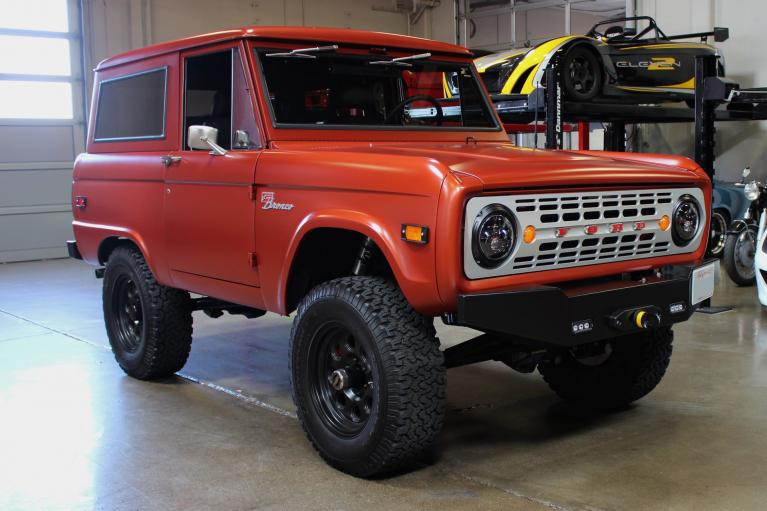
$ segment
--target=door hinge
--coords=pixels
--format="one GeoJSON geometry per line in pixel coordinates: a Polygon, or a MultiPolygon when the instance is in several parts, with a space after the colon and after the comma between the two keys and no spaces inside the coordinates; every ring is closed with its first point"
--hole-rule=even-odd
{"type": "Polygon", "coordinates": [[[253,252],[249,252],[248,254],[250,266],[253,268],[257,268],[258,263],[257,254],[253,252]]]}
{"type": "Polygon", "coordinates": [[[253,184],[251,184],[249,188],[249,199],[255,201],[257,197],[257,185],[253,184]]]}

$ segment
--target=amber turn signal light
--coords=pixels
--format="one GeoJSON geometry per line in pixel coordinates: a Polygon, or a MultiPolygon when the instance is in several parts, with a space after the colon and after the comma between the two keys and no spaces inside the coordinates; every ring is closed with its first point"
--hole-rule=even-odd
{"type": "Polygon", "coordinates": [[[428,235],[429,231],[428,227],[415,225],[402,224],[401,233],[401,239],[404,241],[413,243],[424,244],[428,243],[428,235]]]}
{"type": "Polygon", "coordinates": [[[659,219],[658,223],[659,227],[662,231],[666,231],[669,229],[670,225],[670,220],[668,215],[664,215],[659,219]]]}
{"type": "Polygon", "coordinates": [[[523,240],[525,244],[529,244],[533,242],[535,239],[536,234],[536,230],[534,226],[530,225],[529,225],[524,229],[523,234],[523,240]]]}

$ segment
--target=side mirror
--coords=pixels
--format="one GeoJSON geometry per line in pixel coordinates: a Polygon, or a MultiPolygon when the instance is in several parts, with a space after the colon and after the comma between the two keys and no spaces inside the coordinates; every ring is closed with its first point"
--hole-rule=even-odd
{"type": "Polygon", "coordinates": [[[742,174],[742,175],[744,181],[751,173],[751,171],[750,166],[748,166],[743,169],[742,174]]]}
{"type": "Polygon", "coordinates": [[[243,130],[236,130],[234,137],[234,146],[241,149],[247,149],[252,147],[252,142],[247,131],[243,130]]]}
{"type": "Polygon", "coordinates": [[[193,125],[188,128],[187,144],[190,149],[200,149],[205,150],[210,149],[211,154],[220,155],[224,155],[228,152],[216,143],[217,141],[218,129],[209,126],[193,125]]]}

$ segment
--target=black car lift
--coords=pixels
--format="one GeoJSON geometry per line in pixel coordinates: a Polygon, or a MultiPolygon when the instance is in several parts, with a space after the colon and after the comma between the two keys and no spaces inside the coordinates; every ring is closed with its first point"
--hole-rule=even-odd
{"type": "MultiPolygon", "coordinates": [[[[496,95],[492,97],[502,121],[509,124],[526,124],[538,119],[545,120],[546,149],[561,149],[563,144],[564,123],[607,122],[605,137],[605,150],[622,152],[626,150],[626,125],[646,123],[694,123],[695,150],[694,159],[706,172],[713,181],[714,175],[716,122],[767,120],[767,88],[742,89],[734,82],[716,76],[717,57],[713,55],[696,56],[695,67],[695,81],[694,108],[672,106],[598,102],[572,102],[563,97],[558,67],[554,58],[545,71],[545,83],[555,86],[538,88],[528,95],[496,95]]],[[[705,302],[700,312],[723,312],[705,302]]]]}
{"type": "Polygon", "coordinates": [[[625,151],[625,125],[630,124],[653,123],[695,123],[695,160],[713,177],[715,122],[767,120],[767,88],[740,89],[738,85],[726,79],[716,76],[716,56],[697,56],[696,61],[695,109],[677,106],[592,102],[575,102],[565,99],[562,94],[559,73],[555,65],[550,65],[546,70],[546,83],[554,83],[555,87],[540,87],[528,95],[492,95],[502,121],[511,124],[527,124],[535,118],[545,121],[547,149],[562,148],[563,123],[592,122],[609,123],[605,150],[625,151]],[[726,103],[726,109],[717,108],[726,103]]]}

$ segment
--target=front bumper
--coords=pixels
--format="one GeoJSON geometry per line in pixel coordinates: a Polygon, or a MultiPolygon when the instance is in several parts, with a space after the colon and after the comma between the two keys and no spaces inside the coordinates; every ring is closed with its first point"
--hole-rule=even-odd
{"type": "Polygon", "coordinates": [[[459,296],[456,324],[503,336],[550,345],[575,346],[644,330],[635,319],[641,310],[658,319],[651,327],[668,326],[689,319],[697,306],[691,302],[693,265],[678,265],[664,268],[661,274],[638,280],[619,280],[568,287],[542,286],[495,293],[464,295],[459,296]]]}

